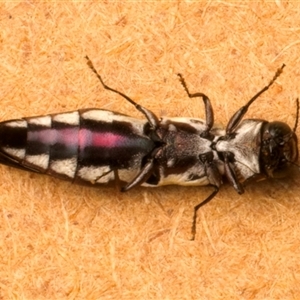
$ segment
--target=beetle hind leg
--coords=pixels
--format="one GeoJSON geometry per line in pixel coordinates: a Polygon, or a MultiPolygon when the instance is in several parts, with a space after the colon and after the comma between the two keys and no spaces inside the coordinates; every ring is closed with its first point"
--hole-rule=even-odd
{"type": "Polygon", "coordinates": [[[147,119],[149,123],[153,130],[155,130],[159,125],[159,121],[156,115],[151,111],[140,105],[123,93],[106,85],[103,80],[101,76],[99,75],[92,62],[88,56],[86,56],[88,66],[95,74],[101,83],[104,88],[118,94],[124,98],[133,105],[134,105],[136,109],[140,111],[147,119]]]}
{"type": "Polygon", "coordinates": [[[155,159],[152,158],[150,159],[149,159],[137,176],[130,182],[121,189],[122,192],[125,192],[136,186],[140,185],[146,181],[151,175],[153,171],[154,162],[153,160],[155,159]]]}
{"type": "Polygon", "coordinates": [[[191,233],[192,235],[191,240],[195,240],[196,231],[197,217],[197,213],[200,208],[212,200],[218,192],[219,190],[220,189],[216,186],[214,186],[214,188],[215,190],[204,200],[194,207],[194,211],[192,224],[191,233]]]}

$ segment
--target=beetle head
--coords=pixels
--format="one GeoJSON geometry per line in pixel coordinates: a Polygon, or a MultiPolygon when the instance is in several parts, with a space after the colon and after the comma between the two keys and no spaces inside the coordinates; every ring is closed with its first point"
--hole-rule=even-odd
{"type": "Polygon", "coordinates": [[[297,137],[294,131],[286,124],[278,121],[268,123],[264,124],[262,132],[262,141],[260,157],[261,164],[265,172],[268,177],[279,178],[285,177],[289,172],[289,167],[297,162],[298,156],[297,137]]]}

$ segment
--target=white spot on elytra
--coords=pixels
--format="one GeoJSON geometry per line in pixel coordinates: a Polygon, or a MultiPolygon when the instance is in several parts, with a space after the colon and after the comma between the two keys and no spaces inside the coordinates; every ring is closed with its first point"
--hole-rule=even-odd
{"type": "Polygon", "coordinates": [[[22,128],[26,128],[27,126],[27,122],[24,120],[17,120],[13,121],[9,121],[3,124],[6,126],[11,127],[22,128]]]}
{"type": "MultiPolygon", "coordinates": [[[[82,118],[87,119],[98,121],[103,121],[111,123],[114,119],[115,121],[115,116],[113,112],[109,111],[101,110],[88,110],[81,114],[82,118]]],[[[123,118],[124,120],[124,117],[123,118]]]]}
{"type": "Polygon", "coordinates": [[[68,159],[51,161],[50,165],[50,169],[56,172],[56,173],[66,175],[71,178],[74,178],[77,165],[77,161],[76,157],[75,157],[68,159]]]}
{"type": "Polygon", "coordinates": [[[85,119],[89,119],[97,121],[104,121],[108,122],[117,121],[129,122],[136,123],[134,122],[141,123],[139,122],[144,123],[147,121],[134,118],[129,116],[123,115],[110,111],[103,110],[97,109],[92,109],[86,111],[82,113],[82,117],[85,119]]]}
{"type": "Polygon", "coordinates": [[[25,149],[20,149],[5,147],[1,148],[8,154],[9,154],[9,155],[21,160],[24,159],[25,155],[25,149]]]}
{"type": "Polygon", "coordinates": [[[58,114],[53,116],[53,121],[59,122],[71,125],[79,125],[79,113],[78,111],[74,111],[74,112],[58,114]]]}
{"type": "Polygon", "coordinates": [[[97,109],[93,109],[85,111],[81,114],[81,118],[101,122],[111,123],[115,121],[119,122],[123,122],[130,123],[134,132],[139,133],[143,133],[144,127],[148,120],[144,119],[138,119],[116,113],[109,111],[97,109]]]}
{"type": "Polygon", "coordinates": [[[30,124],[39,125],[47,127],[51,127],[51,117],[49,116],[41,116],[43,117],[39,117],[31,118],[27,119],[28,123],[30,124]]]}
{"type": "Polygon", "coordinates": [[[49,155],[47,154],[42,154],[38,155],[26,155],[25,159],[27,162],[39,167],[45,170],[48,168],[49,160],[49,155]]]}

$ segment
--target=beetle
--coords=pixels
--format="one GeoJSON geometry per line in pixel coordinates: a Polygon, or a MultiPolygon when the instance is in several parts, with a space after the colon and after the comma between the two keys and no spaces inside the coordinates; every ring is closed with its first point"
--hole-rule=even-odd
{"type": "Polygon", "coordinates": [[[209,185],[213,187],[212,193],[194,208],[192,231],[192,239],[195,239],[197,211],[216,196],[225,177],[240,195],[244,192],[243,183],[256,178],[281,177],[287,175],[290,168],[298,160],[298,146],[296,132],[299,114],[299,103],[297,98],[297,112],[296,121],[293,129],[283,122],[270,122],[260,119],[243,119],[250,105],[263,93],[268,90],[282,72],[285,65],[278,69],[272,80],[231,117],[225,129],[214,127],[214,114],[210,99],[203,93],[190,93],[181,74],[177,74],[181,83],[189,98],[202,98],[205,110],[205,120],[194,118],[158,118],[153,112],[138,104],[125,94],[106,85],[88,57],[86,57],[88,65],[95,74],[104,88],[121,96],[143,114],[145,119],[138,119],[112,111],[93,108],[69,112],[6,121],[0,122],[0,163],[21,169],[49,175],[69,180],[75,183],[83,183],[96,185],[114,182],[125,192],[137,186],[155,187],[172,184],[190,186],[209,185]]]}

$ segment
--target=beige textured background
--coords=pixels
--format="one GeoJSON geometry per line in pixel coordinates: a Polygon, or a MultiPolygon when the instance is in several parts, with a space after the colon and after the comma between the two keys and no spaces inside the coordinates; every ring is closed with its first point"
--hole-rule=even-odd
{"type": "MultiPolygon", "coordinates": [[[[300,299],[300,175],[296,173],[292,178],[278,181],[267,181],[249,185],[241,197],[229,185],[224,185],[216,198],[199,213],[197,238],[194,242],[189,241],[193,207],[212,191],[207,187],[192,188],[172,187],[153,189],[137,188],[125,194],[120,194],[113,188],[96,189],[72,185],[68,182],[0,166],[0,299],[300,299]]],[[[188,99],[175,73],[182,72],[192,92],[203,92],[210,96],[215,112],[216,122],[225,126],[231,115],[269,81],[283,62],[287,66],[275,85],[256,102],[248,113],[249,117],[281,120],[293,126],[295,117],[295,100],[300,94],[300,3],[296,1],[285,2],[278,0],[273,2],[187,1],[119,1],[41,3],[37,1],[2,1],[0,5],[0,120],[93,107],[104,108],[142,117],[132,106],[119,97],[104,90],[86,64],[84,56],[88,54],[107,83],[125,93],[160,116],[204,117],[202,101],[188,99]]]]}

